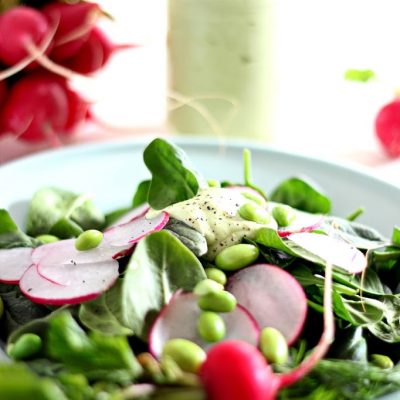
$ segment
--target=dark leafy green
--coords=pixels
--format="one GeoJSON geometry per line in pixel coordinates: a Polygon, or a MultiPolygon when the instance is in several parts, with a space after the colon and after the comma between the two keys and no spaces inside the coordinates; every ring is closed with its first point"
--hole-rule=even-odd
{"type": "Polygon", "coordinates": [[[67,398],[54,381],[47,378],[40,379],[39,377],[29,370],[27,366],[19,363],[17,364],[0,364],[0,398],[3,400],[54,400],[67,400],[67,398]]]}
{"type": "Polygon", "coordinates": [[[0,336],[7,336],[12,332],[31,321],[41,318],[50,313],[49,309],[41,305],[32,302],[22,295],[22,294],[18,287],[13,285],[0,284],[0,296],[4,304],[5,310],[3,319],[0,323],[0,336]]]}
{"type": "Polygon", "coordinates": [[[196,195],[200,187],[205,185],[202,178],[194,171],[186,155],[183,150],[163,139],[158,138],[152,141],[145,149],[143,157],[146,165],[152,174],[152,178],[148,194],[148,203],[155,209],[160,210],[172,204],[192,198],[196,195]]]}
{"type": "Polygon", "coordinates": [[[330,212],[331,208],[331,201],[316,184],[307,179],[308,180],[297,177],[293,177],[288,179],[275,188],[270,196],[270,200],[281,203],[287,204],[297,209],[312,213],[319,213],[326,214],[330,212]]]}
{"type": "Polygon", "coordinates": [[[109,314],[110,309],[122,326],[129,328],[134,334],[146,339],[147,330],[162,307],[168,302],[175,291],[181,289],[190,291],[200,281],[206,278],[204,270],[198,258],[172,234],[166,231],[162,231],[151,234],[139,242],[127,266],[123,279],[101,298],[93,301],[89,307],[82,305],[83,312],[81,311],[80,315],[84,324],[102,332],[99,315],[109,314]]]}
{"type": "Polygon", "coordinates": [[[151,180],[147,180],[143,181],[139,184],[133,197],[132,203],[132,207],[137,207],[147,202],[151,183],[151,180]]]}
{"type": "Polygon", "coordinates": [[[26,229],[28,234],[34,236],[49,233],[54,224],[63,218],[70,219],[79,225],[83,230],[92,229],[101,229],[105,223],[105,219],[102,213],[86,195],[80,195],[61,189],[53,187],[41,189],[34,194],[31,200],[29,207],[27,225],[26,229]]]}
{"type": "Polygon", "coordinates": [[[10,215],[5,209],[0,209],[0,249],[3,249],[19,247],[35,247],[39,245],[39,241],[28,236],[19,228],[10,215]]]}

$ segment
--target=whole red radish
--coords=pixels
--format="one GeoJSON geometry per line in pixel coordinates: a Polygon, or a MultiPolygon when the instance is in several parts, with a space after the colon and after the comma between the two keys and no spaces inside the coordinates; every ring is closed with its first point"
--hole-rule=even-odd
{"type": "Polygon", "coordinates": [[[57,29],[54,40],[54,47],[50,55],[51,59],[58,62],[69,58],[75,55],[81,48],[89,37],[90,33],[98,18],[101,14],[101,10],[99,5],[95,3],[83,2],[72,4],[53,2],[43,7],[42,12],[52,24],[56,25],[57,29]]]}
{"type": "Polygon", "coordinates": [[[114,52],[120,50],[134,47],[134,45],[117,45],[111,42],[103,32],[99,28],[95,27],[91,31],[87,41],[83,45],[79,51],[72,58],[65,60],[64,65],[68,68],[82,74],[90,74],[102,68],[108,61],[114,52]]]}
{"type": "Polygon", "coordinates": [[[200,376],[206,390],[209,400],[271,400],[275,398],[279,387],[279,382],[278,375],[274,374],[271,368],[266,362],[262,354],[252,345],[245,342],[232,340],[230,341],[224,341],[212,347],[208,353],[207,358],[200,370],[200,376]]]}
{"type": "Polygon", "coordinates": [[[1,107],[5,100],[7,95],[7,86],[5,82],[6,81],[0,81],[0,107],[1,107]]]}
{"type": "Polygon", "coordinates": [[[16,135],[22,139],[28,141],[49,141],[56,146],[58,140],[58,134],[63,132],[67,123],[69,114],[68,103],[68,95],[62,81],[50,74],[38,73],[33,73],[20,79],[11,87],[7,101],[1,113],[2,130],[16,135]]]}
{"type": "Polygon", "coordinates": [[[375,122],[375,131],[378,138],[386,153],[391,157],[400,157],[400,98],[398,97],[393,100],[381,108],[376,117],[375,122]]]}
{"type": "Polygon", "coordinates": [[[25,6],[19,6],[13,8],[1,15],[0,20],[0,61],[4,64],[10,66],[18,63],[30,55],[27,50],[28,45],[32,45],[39,47],[42,42],[50,32],[49,24],[45,16],[39,11],[33,8],[25,6]]]}

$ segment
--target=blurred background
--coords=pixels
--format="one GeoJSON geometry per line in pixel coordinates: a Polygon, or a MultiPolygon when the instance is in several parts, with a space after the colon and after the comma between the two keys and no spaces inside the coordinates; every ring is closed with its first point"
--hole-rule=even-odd
{"type": "MultiPolygon", "coordinates": [[[[387,103],[392,101],[400,87],[400,3],[396,0],[270,0],[271,44],[269,48],[271,80],[269,96],[271,107],[268,131],[264,141],[278,147],[311,155],[364,166],[378,172],[382,176],[400,183],[400,165],[398,159],[388,156],[377,139],[374,124],[378,112],[387,103]],[[349,81],[343,77],[348,69],[373,70],[376,77],[367,83],[349,81]]],[[[165,124],[168,104],[167,51],[167,0],[125,1],[99,0],[101,6],[114,19],[101,18],[98,24],[114,43],[135,43],[138,47],[115,53],[106,66],[88,79],[78,77],[72,80],[72,86],[92,102],[92,112],[98,122],[88,122],[63,142],[68,144],[130,136],[169,134],[165,124]]],[[[0,137],[0,161],[3,162],[40,149],[47,145],[17,141],[5,135],[0,137]]],[[[244,131],[243,138],[248,138],[244,131]]]]}

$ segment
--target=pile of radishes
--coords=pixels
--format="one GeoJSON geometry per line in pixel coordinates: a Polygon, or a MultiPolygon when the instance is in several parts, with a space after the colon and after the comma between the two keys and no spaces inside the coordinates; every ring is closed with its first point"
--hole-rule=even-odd
{"type": "Polygon", "coordinates": [[[73,3],[65,3],[61,1],[51,1],[38,8],[22,5],[18,5],[7,10],[0,15],[0,135],[10,134],[24,141],[46,141],[54,146],[60,144],[60,137],[71,135],[79,125],[91,116],[89,102],[70,86],[70,79],[76,75],[89,76],[103,67],[115,50],[126,47],[113,44],[96,25],[104,13],[97,3],[81,1],[73,3]]]}

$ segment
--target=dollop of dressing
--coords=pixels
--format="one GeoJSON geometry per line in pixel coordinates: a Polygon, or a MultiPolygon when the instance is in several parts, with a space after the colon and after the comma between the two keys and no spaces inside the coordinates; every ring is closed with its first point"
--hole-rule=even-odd
{"type": "MultiPolygon", "coordinates": [[[[197,195],[191,199],[176,203],[164,209],[170,216],[185,223],[202,234],[206,239],[208,247],[208,251],[205,257],[209,260],[212,261],[218,253],[227,247],[240,243],[244,237],[253,238],[258,230],[262,227],[268,226],[272,228],[277,228],[275,221],[271,218],[273,224],[265,225],[243,219],[239,216],[238,211],[241,206],[250,201],[243,196],[239,190],[226,188],[211,188],[201,189],[197,195]]],[[[160,211],[150,210],[145,217],[152,218],[160,211]]]]}

